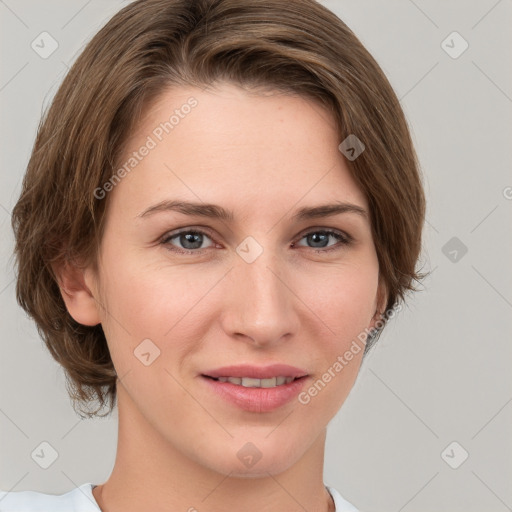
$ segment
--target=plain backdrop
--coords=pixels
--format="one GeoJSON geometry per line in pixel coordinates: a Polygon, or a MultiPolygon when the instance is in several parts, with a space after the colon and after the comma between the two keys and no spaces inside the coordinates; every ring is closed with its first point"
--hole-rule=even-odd
{"type": "MultiPolygon", "coordinates": [[[[424,173],[428,204],[422,260],[425,270],[433,270],[420,292],[409,299],[407,307],[388,325],[377,346],[366,359],[349,398],[329,426],[324,479],[363,511],[388,512],[487,512],[512,510],[512,387],[511,376],[512,290],[512,181],[511,168],[512,58],[511,0],[414,0],[323,0],[324,4],[344,20],[378,61],[394,87],[408,119],[424,173]]],[[[12,254],[13,240],[9,215],[17,199],[43,107],[49,103],[68,68],[88,40],[125,2],[110,0],[0,0],[0,106],[1,110],[0,265],[1,364],[0,383],[0,490],[35,490],[59,495],[85,482],[104,483],[112,470],[116,449],[117,417],[82,421],[74,412],[66,392],[63,372],[46,350],[32,322],[16,303],[12,254]],[[50,444],[58,456],[51,466],[43,470],[30,455],[45,442],[50,444]],[[30,45],[47,31],[59,46],[45,59],[30,45]]]]}

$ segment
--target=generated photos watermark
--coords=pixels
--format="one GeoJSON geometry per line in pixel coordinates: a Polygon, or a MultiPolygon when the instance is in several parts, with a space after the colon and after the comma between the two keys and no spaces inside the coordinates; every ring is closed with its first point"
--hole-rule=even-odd
{"type": "Polygon", "coordinates": [[[310,403],[312,398],[318,395],[349,363],[353,358],[357,354],[365,347],[368,337],[372,337],[383,328],[386,322],[392,318],[402,309],[402,305],[398,304],[392,308],[383,313],[372,328],[365,328],[352,342],[350,347],[342,355],[338,355],[336,359],[333,363],[309,388],[298,395],[298,400],[302,405],[306,405],[310,403]]]}
{"type": "Polygon", "coordinates": [[[99,200],[104,199],[107,193],[113,190],[115,186],[137,166],[172,130],[198,105],[198,100],[191,96],[179,109],[175,109],[173,113],[168,120],[164,121],[154,128],[151,134],[147,136],[146,141],[137,151],[133,151],[131,155],[115,173],[101,187],[97,187],[94,191],[94,197],[99,200]]]}

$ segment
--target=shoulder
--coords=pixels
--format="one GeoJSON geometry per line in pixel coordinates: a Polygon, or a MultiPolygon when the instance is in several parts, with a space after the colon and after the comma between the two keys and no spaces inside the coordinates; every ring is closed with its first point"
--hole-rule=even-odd
{"type": "Polygon", "coordinates": [[[101,512],[101,511],[92,493],[93,484],[86,483],[62,495],[54,495],[31,491],[14,491],[10,492],[0,491],[0,512],[101,512]]]}
{"type": "Polygon", "coordinates": [[[329,486],[325,486],[333,498],[335,505],[335,512],[359,512],[359,510],[353,505],[341,496],[341,494],[334,488],[329,486]]]}

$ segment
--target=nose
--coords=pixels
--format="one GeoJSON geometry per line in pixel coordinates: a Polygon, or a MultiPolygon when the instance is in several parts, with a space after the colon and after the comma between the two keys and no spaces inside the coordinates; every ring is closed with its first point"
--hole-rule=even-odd
{"type": "Polygon", "coordinates": [[[222,313],[222,325],[224,330],[229,336],[261,348],[277,344],[298,332],[299,318],[296,306],[299,301],[293,290],[293,286],[291,274],[285,267],[284,262],[280,261],[271,254],[270,250],[265,250],[256,260],[250,263],[240,259],[229,274],[228,290],[222,313]]]}

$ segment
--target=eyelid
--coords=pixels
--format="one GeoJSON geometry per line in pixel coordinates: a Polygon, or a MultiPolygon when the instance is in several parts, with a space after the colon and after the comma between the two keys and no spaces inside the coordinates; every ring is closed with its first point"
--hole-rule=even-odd
{"type": "MultiPolygon", "coordinates": [[[[177,228],[173,230],[167,232],[159,238],[159,242],[164,244],[171,239],[174,238],[183,233],[190,233],[190,232],[207,235],[212,241],[212,242],[217,243],[214,238],[213,231],[211,228],[204,226],[188,226],[181,228],[177,228]]],[[[197,250],[192,251],[196,253],[203,251],[200,249],[197,250]]],[[[184,249],[181,251],[185,251],[184,249]]]]}
{"type": "Polygon", "coordinates": [[[169,231],[164,234],[161,238],[163,239],[172,237],[182,233],[194,232],[198,232],[207,234],[212,237],[214,230],[206,226],[197,226],[191,225],[193,226],[186,226],[182,228],[177,228],[169,231]]]}
{"type": "Polygon", "coordinates": [[[319,247],[319,248],[303,246],[303,245],[297,246],[310,251],[316,254],[323,254],[328,255],[334,252],[335,253],[344,249],[352,245],[354,241],[353,237],[347,233],[338,229],[325,227],[319,228],[312,227],[307,230],[297,237],[297,242],[293,242],[293,247],[304,238],[314,233],[323,233],[338,240],[334,245],[329,245],[325,247],[319,247]]]}
{"type": "Polygon", "coordinates": [[[308,228],[302,232],[299,236],[298,234],[297,241],[312,233],[325,232],[331,234],[336,234],[344,238],[347,243],[355,240],[350,234],[345,231],[335,228],[323,226],[314,226],[309,228],[308,228]]]}

